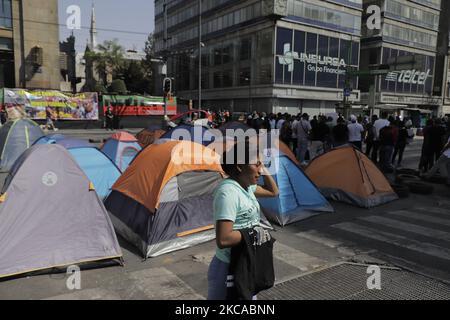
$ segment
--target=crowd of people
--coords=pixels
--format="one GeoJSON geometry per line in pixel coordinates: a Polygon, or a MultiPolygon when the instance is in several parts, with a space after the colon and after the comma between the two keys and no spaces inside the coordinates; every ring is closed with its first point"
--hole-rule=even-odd
{"type": "Polygon", "coordinates": [[[311,117],[305,113],[296,115],[284,114],[270,114],[253,112],[247,116],[246,123],[257,131],[264,129],[268,130],[279,129],[280,139],[290,147],[302,165],[306,164],[310,160],[332,148],[338,147],[347,144],[352,144],[363,152],[386,173],[402,166],[403,155],[406,148],[413,140],[416,134],[423,135],[423,145],[419,168],[424,173],[430,170],[442,154],[450,136],[450,121],[449,117],[429,119],[425,128],[415,131],[411,119],[391,116],[384,111],[380,117],[374,115],[370,118],[366,116],[359,116],[351,115],[347,120],[340,114],[335,117],[322,115],[311,117]]]}

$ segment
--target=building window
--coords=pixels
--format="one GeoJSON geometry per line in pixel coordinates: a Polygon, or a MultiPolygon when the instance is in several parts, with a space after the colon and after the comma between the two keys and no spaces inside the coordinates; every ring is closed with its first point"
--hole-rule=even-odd
{"type": "Polygon", "coordinates": [[[222,72],[220,71],[216,71],[218,72],[214,72],[213,77],[213,82],[214,88],[221,88],[222,86],[222,72]]]}
{"type": "Polygon", "coordinates": [[[316,25],[322,27],[335,30],[337,29],[342,31],[349,32],[356,34],[360,34],[361,28],[361,15],[354,15],[324,7],[309,3],[306,3],[301,0],[288,0],[288,14],[289,18],[298,21],[316,25]]]}
{"type": "Polygon", "coordinates": [[[12,27],[12,17],[11,0],[0,0],[0,28],[6,28],[11,29],[12,27]]]}
{"type": "Polygon", "coordinates": [[[224,46],[222,50],[222,63],[225,64],[232,62],[233,62],[233,45],[231,44],[227,44],[229,45],[224,46]]]}
{"type": "Polygon", "coordinates": [[[223,87],[231,87],[233,86],[232,75],[233,74],[232,70],[227,70],[223,71],[223,87]]]}
{"type": "Polygon", "coordinates": [[[246,68],[242,69],[239,75],[239,85],[242,86],[248,86],[250,85],[251,77],[251,73],[250,68],[246,68]]]}
{"type": "Polygon", "coordinates": [[[252,43],[250,38],[246,39],[241,40],[240,51],[240,60],[243,61],[250,60],[252,56],[252,51],[251,49],[252,43]]]}
{"type": "MultiPolygon", "coordinates": [[[[311,62],[306,64],[306,68],[305,85],[310,86],[315,86],[316,84],[316,73],[317,63],[311,62]]],[[[306,54],[311,55],[317,55],[317,44],[318,38],[317,34],[308,33],[306,39],[306,54]]]]}
{"type": "Polygon", "coordinates": [[[426,56],[404,51],[387,48],[383,48],[383,58],[382,63],[387,64],[394,58],[400,56],[416,56],[418,60],[422,60],[423,62],[422,66],[413,70],[416,72],[420,72],[422,76],[428,75],[423,84],[415,83],[406,80],[400,81],[400,72],[407,72],[412,70],[397,71],[397,77],[392,77],[392,75],[381,77],[381,91],[386,92],[399,93],[404,94],[431,95],[432,93],[433,76],[434,72],[435,58],[431,56],[426,56]]]}
{"type": "MultiPolygon", "coordinates": [[[[332,88],[343,88],[345,84],[347,67],[354,69],[358,69],[359,65],[359,42],[330,37],[296,30],[292,36],[292,30],[281,28],[277,28],[277,42],[275,62],[275,83],[292,85],[332,88]]],[[[358,77],[353,77],[350,84],[353,88],[357,87],[358,77]]]]}

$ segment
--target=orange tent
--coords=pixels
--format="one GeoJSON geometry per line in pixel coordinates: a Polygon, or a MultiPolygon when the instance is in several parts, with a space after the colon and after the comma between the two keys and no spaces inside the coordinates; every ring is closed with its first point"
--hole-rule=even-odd
{"type": "Polygon", "coordinates": [[[112,221],[118,233],[141,249],[146,257],[156,256],[168,252],[191,246],[214,238],[213,201],[213,191],[223,177],[219,156],[212,150],[191,141],[170,141],[163,144],[149,146],[139,154],[113,186],[111,194],[105,201],[105,206],[112,214],[112,221]]]}
{"type": "Polygon", "coordinates": [[[319,188],[325,196],[334,200],[345,202],[362,207],[368,208],[383,204],[393,200],[397,200],[398,197],[383,174],[369,158],[352,146],[347,146],[334,149],[314,159],[307,167],[305,171],[308,176],[319,188]]]}

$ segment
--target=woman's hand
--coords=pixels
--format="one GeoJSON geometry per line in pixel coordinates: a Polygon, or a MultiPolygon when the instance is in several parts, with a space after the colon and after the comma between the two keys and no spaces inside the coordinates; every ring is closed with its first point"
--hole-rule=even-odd
{"type": "Polygon", "coordinates": [[[261,170],[262,171],[264,183],[264,186],[259,186],[258,184],[255,194],[256,197],[263,198],[277,197],[279,195],[279,191],[278,186],[266,167],[263,164],[261,170]]]}

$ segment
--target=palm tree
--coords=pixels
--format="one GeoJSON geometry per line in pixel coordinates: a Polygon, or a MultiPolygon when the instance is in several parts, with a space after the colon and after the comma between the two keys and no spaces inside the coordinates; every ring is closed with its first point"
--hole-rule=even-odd
{"type": "Polygon", "coordinates": [[[123,66],[124,62],[124,48],[119,44],[117,39],[112,40],[107,40],[102,43],[104,44],[99,44],[95,50],[86,52],[85,58],[90,60],[95,66],[95,68],[98,73],[101,80],[105,85],[107,82],[107,78],[108,74],[113,74],[117,70],[123,66]]]}

